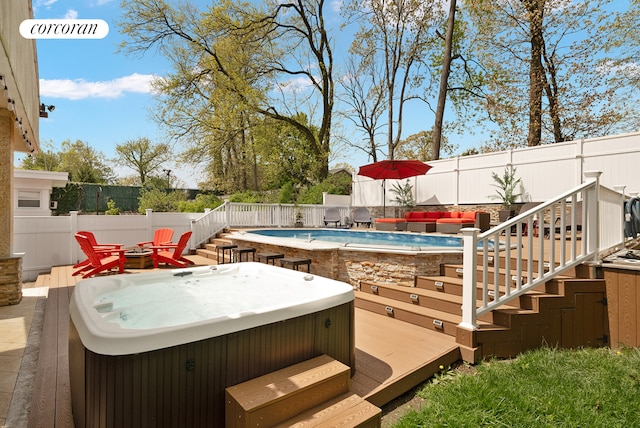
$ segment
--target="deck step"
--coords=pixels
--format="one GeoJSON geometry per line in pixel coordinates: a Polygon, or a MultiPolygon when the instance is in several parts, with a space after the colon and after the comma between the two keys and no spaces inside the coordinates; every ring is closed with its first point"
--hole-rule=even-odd
{"type": "Polygon", "coordinates": [[[379,428],[381,424],[381,409],[368,402],[357,395],[350,393],[346,393],[316,407],[300,414],[280,424],[276,425],[276,428],[297,427],[295,428],[312,427],[324,427],[328,428],[339,427],[379,428]]]}
{"type": "Polygon", "coordinates": [[[250,380],[237,385],[226,388],[225,393],[226,400],[225,419],[227,428],[239,427],[274,426],[279,424],[349,391],[350,381],[350,368],[344,364],[326,355],[317,357],[250,380]]]}
{"type": "Polygon", "coordinates": [[[205,257],[209,259],[216,260],[216,254],[215,249],[213,250],[209,249],[209,247],[205,247],[205,248],[196,249],[196,254],[200,256],[205,257]]]}
{"type": "MultiPolygon", "coordinates": [[[[395,306],[396,302],[410,303],[414,306],[444,312],[461,317],[462,315],[462,295],[444,293],[444,292],[390,284],[378,284],[362,282],[360,286],[361,292],[379,296],[385,298],[389,306],[395,306]]],[[[531,309],[532,299],[515,299],[501,307],[504,310],[525,312],[531,309]]],[[[495,319],[492,311],[481,316],[479,319],[488,323],[495,323],[495,319]]],[[[482,306],[481,295],[479,291],[477,305],[482,306]]]]}
{"type": "MultiPolygon", "coordinates": [[[[463,265],[453,264],[445,264],[441,266],[441,276],[444,276],[452,278],[463,278],[463,265]]],[[[487,273],[487,280],[489,284],[495,283],[495,276],[496,268],[489,266],[486,271],[487,273]]],[[[505,270],[500,268],[498,271],[498,284],[505,285],[505,270]]],[[[514,284],[517,279],[516,270],[512,265],[510,272],[510,284],[514,284]]],[[[478,280],[482,280],[483,271],[480,265],[476,274],[478,280]]],[[[521,281],[526,282],[528,277],[527,275],[527,271],[523,271],[521,281]]]]}
{"type": "MultiPolygon", "coordinates": [[[[409,303],[398,301],[393,301],[387,298],[367,293],[360,291],[356,291],[355,307],[390,317],[451,336],[456,337],[456,327],[461,321],[461,316],[434,309],[426,308],[409,303]]],[[[482,320],[477,322],[486,328],[494,327],[499,329],[504,327],[482,320]]]]}

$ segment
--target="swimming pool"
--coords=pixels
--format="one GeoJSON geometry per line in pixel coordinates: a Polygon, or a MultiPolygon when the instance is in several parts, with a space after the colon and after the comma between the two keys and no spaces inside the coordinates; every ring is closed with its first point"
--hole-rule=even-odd
{"type": "Polygon", "coordinates": [[[268,237],[297,239],[303,242],[323,241],[347,245],[362,245],[383,247],[387,246],[417,250],[423,250],[440,248],[447,249],[462,249],[462,239],[458,237],[429,235],[407,232],[358,231],[341,229],[262,229],[260,230],[251,230],[250,233],[268,237]]]}
{"type": "Polygon", "coordinates": [[[430,235],[408,232],[392,232],[338,229],[309,229],[256,229],[236,231],[226,236],[234,245],[255,248],[257,254],[264,253],[279,253],[286,257],[306,258],[311,260],[310,272],[351,284],[358,288],[362,282],[389,283],[413,287],[416,276],[423,275],[439,275],[441,264],[461,264],[463,256],[461,237],[430,235]]]}

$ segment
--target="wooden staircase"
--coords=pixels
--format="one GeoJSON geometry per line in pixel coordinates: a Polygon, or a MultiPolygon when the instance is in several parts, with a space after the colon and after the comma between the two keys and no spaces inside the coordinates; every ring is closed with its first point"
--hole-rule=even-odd
{"type": "Polygon", "coordinates": [[[381,426],[381,410],[350,391],[350,368],[325,354],[250,380],[225,389],[225,428],[274,427],[284,428],[289,427],[332,427],[375,428],[381,426]]]}
{"type": "MultiPolygon", "coordinates": [[[[230,239],[226,238],[224,234],[210,239],[209,243],[203,244],[201,248],[196,249],[196,254],[200,256],[208,258],[208,259],[217,260],[216,247],[218,245],[230,244],[232,243],[230,239]]],[[[224,262],[227,263],[231,262],[230,255],[227,251],[224,258],[224,262]]]]}
{"type": "MultiPolygon", "coordinates": [[[[441,265],[441,276],[421,276],[415,278],[414,287],[362,282],[356,293],[356,307],[413,324],[454,337],[459,345],[463,359],[470,362],[476,362],[483,358],[496,357],[501,358],[512,357],[526,350],[544,345],[564,347],[591,346],[602,346],[608,344],[605,283],[602,279],[578,278],[573,270],[566,276],[557,277],[539,288],[511,301],[509,305],[485,314],[478,319],[478,330],[472,331],[460,327],[462,299],[462,265],[441,265]]],[[[501,258],[496,266],[488,267],[489,282],[493,284],[494,269],[504,270],[505,260],[501,258]]],[[[494,292],[504,294],[507,288],[501,278],[498,287],[494,287],[494,292]]],[[[526,277],[528,266],[524,263],[522,276],[526,277]]],[[[478,288],[477,300],[482,298],[482,290],[478,288]]],[[[533,274],[537,273],[538,265],[533,265],[532,270],[533,274]]]]}

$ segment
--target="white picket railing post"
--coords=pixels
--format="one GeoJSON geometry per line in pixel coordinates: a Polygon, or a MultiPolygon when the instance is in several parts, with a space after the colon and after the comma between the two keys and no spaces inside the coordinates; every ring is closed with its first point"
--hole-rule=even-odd
{"type": "Polygon", "coordinates": [[[586,203],[583,202],[583,211],[586,216],[583,226],[583,235],[586,231],[586,249],[587,253],[593,252],[593,261],[597,263],[599,254],[598,254],[600,238],[600,223],[599,219],[600,215],[599,206],[599,178],[602,173],[601,171],[586,171],[584,174],[586,182],[595,182],[594,186],[584,192],[586,199],[586,203]]]}
{"type": "Polygon", "coordinates": [[[476,330],[476,306],[477,250],[478,234],[481,230],[477,228],[464,228],[460,230],[463,235],[463,274],[462,321],[459,326],[471,330],[476,330]]]}

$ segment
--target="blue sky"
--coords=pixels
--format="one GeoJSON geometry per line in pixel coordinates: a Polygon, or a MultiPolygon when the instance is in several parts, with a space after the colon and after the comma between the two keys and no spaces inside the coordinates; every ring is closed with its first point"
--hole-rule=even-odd
{"type": "MultiPolygon", "coordinates": [[[[59,149],[61,142],[67,140],[81,140],[110,158],[115,156],[114,147],[129,140],[146,137],[155,142],[170,142],[159,127],[152,121],[150,113],[155,104],[149,83],[154,76],[162,76],[170,71],[170,67],[163,58],[151,51],[139,58],[117,52],[117,46],[123,39],[116,26],[121,16],[120,0],[32,0],[35,19],[58,19],[65,18],[88,19],[101,19],[107,22],[110,28],[107,37],[97,40],[37,39],[41,103],[56,106],[49,118],[40,120],[40,143],[43,148],[59,149]]],[[[431,127],[433,119],[426,107],[422,106],[418,109],[423,114],[405,118],[404,132],[405,136],[431,127]]],[[[184,185],[195,188],[202,177],[192,165],[166,165],[184,185]]],[[[335,158],[333,162],[345,162],[355,167],[370,162],[362,153],[341,149],[339,158],[335,158]]],[[[133,171],[112,165],[118,176],[132,175],[133,171]]],[[[192,0],[196,3],[207,5],[212,0],[192,0]]],[[[16,166],[24,155],[16,156],[16,166]]],[[[335,32],[339,29],[336,23],[335,32]]],[[[336,37],[343,40],[348,38],[336,37]]]]}

